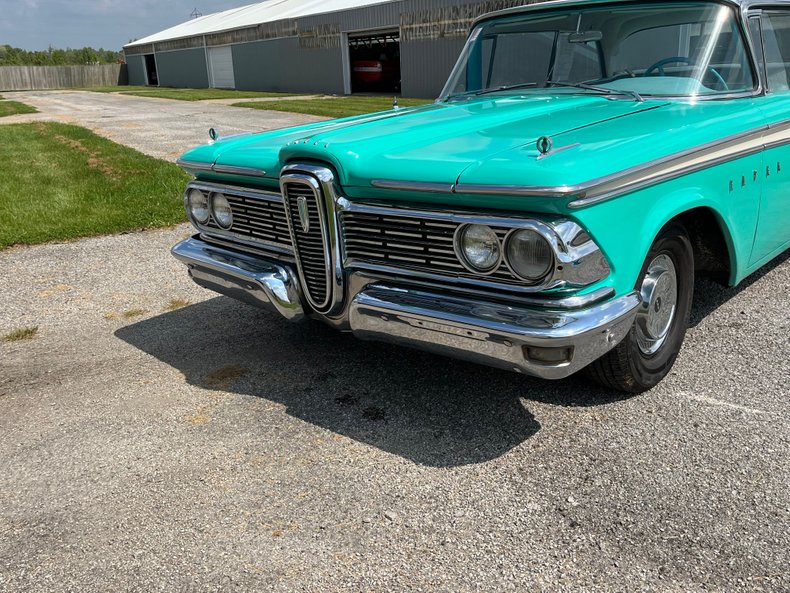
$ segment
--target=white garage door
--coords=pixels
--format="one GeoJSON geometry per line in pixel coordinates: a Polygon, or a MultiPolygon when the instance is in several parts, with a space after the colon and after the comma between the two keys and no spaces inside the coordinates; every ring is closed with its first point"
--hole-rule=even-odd
{"type": "Polygon", "coordinates": [[[235,88],[233,65],[232,51],[230,46],[220,47],[208,48],[210,75],[210,83],[213,88],[235,88]]]}

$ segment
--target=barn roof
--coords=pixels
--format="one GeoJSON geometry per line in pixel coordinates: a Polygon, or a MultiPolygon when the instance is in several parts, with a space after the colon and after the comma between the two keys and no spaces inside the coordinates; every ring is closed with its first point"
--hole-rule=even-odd
{"type": "Polygon", "coordinates": [[[251,27],[262,24],[295,18],[335,12],[379,4],[394,2],[400,0],[269,0],[199,17],[127,44],[125,48],[157,42],[161,42],[251,27]]]}

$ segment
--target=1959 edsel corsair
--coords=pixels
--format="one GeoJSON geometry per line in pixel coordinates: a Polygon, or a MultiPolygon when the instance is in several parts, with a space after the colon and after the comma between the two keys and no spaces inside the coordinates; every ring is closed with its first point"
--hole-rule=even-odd
{"type": "Polygon", "coordinates": [[[187,152],[178,163],[196,178],[186,189],[185,206],[198,233],[172,249],[199,285],[275,310],[291,321],[315,317],[361,338],[399,343],[549,379],[560,379],[583,369],[606,386],[634,393],[654,387],[670,370],[685,338],[696,274],[714,274],[732,286],[790,247],[790,2],[745,0],[650,1],[558,1],[505,10],[478,18],[440,98],[433,104],[215,141],[187,152]]]}

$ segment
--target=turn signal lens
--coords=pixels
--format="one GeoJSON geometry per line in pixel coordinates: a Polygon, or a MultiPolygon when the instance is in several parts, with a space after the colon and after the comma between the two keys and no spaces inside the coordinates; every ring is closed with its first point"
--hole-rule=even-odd
{"type": "Polygon", "coordinates": [[[233,214],[229,202],[223,194],[219,193],[212,194],[211,202],[213,215],[215,220],[220,227],[224,229],[230,229],[233,223],[233,214]]]}
{"type": "Polygon", "coordinates": [[[457,237],[457,253],[470,270],[481,273],[489,273],[498,267],[501,259],[501,249],[499,239],[495,232],[489,226],[473,224],[462,228],[457,237]]]}
{"type": "Polygon", "coordinates": [[[508,263],[513,272],[521,278],[529,282],[537,283],[549,274],[554,264],[554,253],[551,245],[541,234],[533,230],[526,229],[514,232],[508,239],[506,253],[508,263]]]}
{"type": "Polygon", "coordinates": [[[198,189],[191,189],[188,195],[188,209],[191,216],[198,224],[205,224],[208,222],[210,214],[208,196],[198,189]]]}

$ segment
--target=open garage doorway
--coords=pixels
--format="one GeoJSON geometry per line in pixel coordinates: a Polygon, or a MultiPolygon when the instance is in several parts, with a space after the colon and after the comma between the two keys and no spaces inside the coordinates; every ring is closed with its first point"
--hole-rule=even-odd
{"type": "Polygon", "coordinates": [[[399,31],[389,31],[387,32],[376,32],[348,34],[348,45],[351,89],[351,93],[376,93],[399,94],[401,89],[400,44],[399,31]]]}
{"type": "Polygon", "coordinates": [[[144,54],[144,61],[146,73],[146,82],[148,86],[158,86],[158,76],[155,55],[153,54],[144,54]]]}

